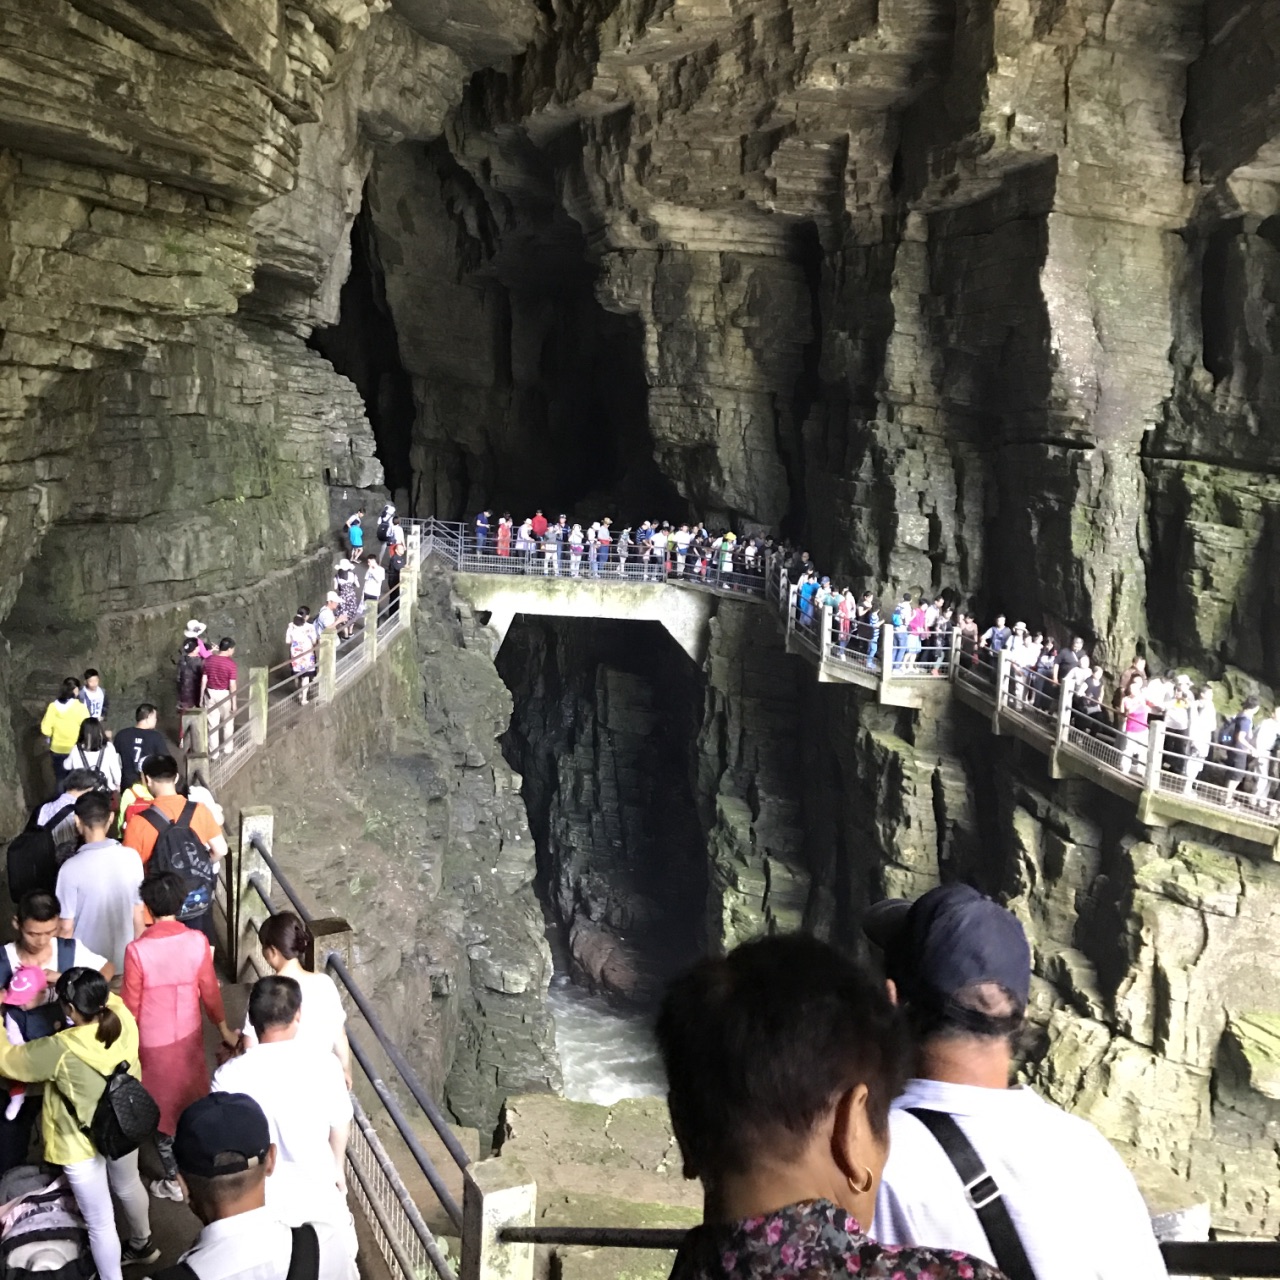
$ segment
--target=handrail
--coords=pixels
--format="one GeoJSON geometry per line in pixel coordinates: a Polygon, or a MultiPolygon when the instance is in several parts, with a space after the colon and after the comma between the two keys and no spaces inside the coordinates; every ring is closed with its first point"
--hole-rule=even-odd
{"type": "MultiPolygon", "coordinates": [[[[465,1169],[471,1161],[415,1072],[386,1030],[378,1016],[336,952],[330,951],[325,957],[325,966],[339,978],[394,1067],[460,1170],[465,1169]]],[[[259,836],[254,835],[249,842],[271,872],[273,878],[302,920],[309,925],[315,920],[259,836]]],[[[249,876],[249,882],[261,896],[266,897],[260,876],[249,876]]]]}

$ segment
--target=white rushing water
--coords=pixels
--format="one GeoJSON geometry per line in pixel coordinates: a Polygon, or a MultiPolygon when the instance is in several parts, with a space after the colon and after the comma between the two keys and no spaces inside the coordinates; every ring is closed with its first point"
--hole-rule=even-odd
{"type": "Polygon", "coordinates": [[[623,1098],[665,1095],[665,1080],[648,1017],[619,1011],[600,998],[582,991],[562,976],[556,976],[548,996],[548,1005],[556,1023],[556,1043],[564,1077],[564,1096],[570,1100],[609,1105],[623,1098]]]}

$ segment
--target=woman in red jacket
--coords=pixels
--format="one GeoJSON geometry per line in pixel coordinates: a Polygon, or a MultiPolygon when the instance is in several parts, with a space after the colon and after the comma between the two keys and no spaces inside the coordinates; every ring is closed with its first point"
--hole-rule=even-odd
{"type": "Polygon", "coordinates": [[[161,1109],[156,1142],[165,1176],[150,1185],[153,1196],[182,1201],[172,1146],[178,1118],[185,1107],[209,1092],[210,1077],[203,1044],[201,1006],[229,1048],[237,1044],[237,1037],[227,1026],[222,998],[213,967],[211,948],[204,934],[175,919],[187,894],[181,877],[170,871],[147,876],[141,888],[141,898],[156,922],[125,949],[122,1000],[138,1022],[142,1081],[161,1109]]]}

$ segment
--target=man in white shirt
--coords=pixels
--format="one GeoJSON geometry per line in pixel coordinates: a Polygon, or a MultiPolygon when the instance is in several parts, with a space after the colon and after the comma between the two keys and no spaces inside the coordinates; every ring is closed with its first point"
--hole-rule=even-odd
{"type": "Polygon", "coordinates": [[[1271,771],[1272,759],[1280,732],[1280,707],[1273,710],[1255,725],[1253,748],[1253,767],[1255,782],[1253,801],[1261,807],[1269,807],[1272,782],[1271,771]]]}
{"type": "Polygon", "coordinates": [[[986,1231],[991,1215],[1006,1214],[1035,1280],[1162,1280],[1166,1271],[1141,1194],[1115,1150],[1091,1124],[1050,1104],[1025,1087],[1010,1087],[1014,1047],[1023,1032],[1030,981],[1030,951],[1021,926],[1011,913],[964,884],[934,888],[913,903],[898,900],[877,904],[863,922],[864,933],[883,950],[891,992],[902,1006],[916,1042],[916,1073],[890,1112],[890,1150],[869,1235],[887,1244],[924,1245],[967,1252],[1000,1266],[1009,1276],[1029,1270],[998,1257],[986,1231]],[[959,1132],[989,1177],[962,1177],[942,1143],[959,1132]]]}
{"type": "Polygon", "coordinates": [[[674,561],[676,576],[684,577],[686,566],[686,559],[689,548],[693,540],[693,535],[687,525],[681,525],[670,539],[674,546],[674,561]]]}
{"type": "Polygon", "coordinates": [[[353,1110],[340,1063],[333,1053],[297,1039],[302,1001],[300,985],[291,977],[272,976],[258,980],[249,998],[249,1016],[259,1043],[217,1069],[211,1087],[216,1092],[246,1093],[258,1103],[266,1114],[277,1155],[274,1171],[267,1180],[267,1204],[289,1226],[319,1220],[334,1226],[355,1258],[356,1244],[354,1224],[346,1202],[345,1152],[353,1110]]]}
{"type": "Polygon", "coordinates": [[[278,1161],[266,1115],[253,1099],[243,1094],[215,1093],[195,1101],[183,1111],[176,1128],[174,1153],[190,1208],[204,1225],[192,1248],[180,1258],[200,1280],[286,1280],[296,1248],[311,1262],[302,1269],[305,1280],[357,1280],[355,1261],[331,1225],[315,1222],[293,1233],[266,1204],[266,1185],[278,1161]]]}
{"type": "Polygon", "coordinates": [[[375,559],[370,558],[366,567],[362,593],[364,602],[372,601],[376,602],[380,599],[386,577],[386,571],[375,559]]]}
{"type": "Polygon", "coordinates": [[[110,795],[95,790],[81,795],[75,803],[75,825],[83,841],[79,850],[60,867],[55,889],[61,912],[59,927],[61,937],[77,937],[93,951],[108,959],[118,973],[123,971],[125,947],[143,932],[144,917],[140,894],[144,868],[137,852],[108,837],[113,814],[110,795]]]}

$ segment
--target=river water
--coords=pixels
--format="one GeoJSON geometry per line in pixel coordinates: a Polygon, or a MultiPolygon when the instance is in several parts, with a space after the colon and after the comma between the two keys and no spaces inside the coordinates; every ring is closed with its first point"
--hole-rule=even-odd
{"type": "Polygon", "coordinates": [[[564,1078],[564,1096],[570,1100],[609,1105],[624,1098],[664,1095],[666,1090],[662,1067],[652,1035],[652,1018],[615,1009],[608,1002],[573,985],[566,977],[558,975],[553,981],[547,1001],[556,1023],[556,1044],[564,1078]]]}

